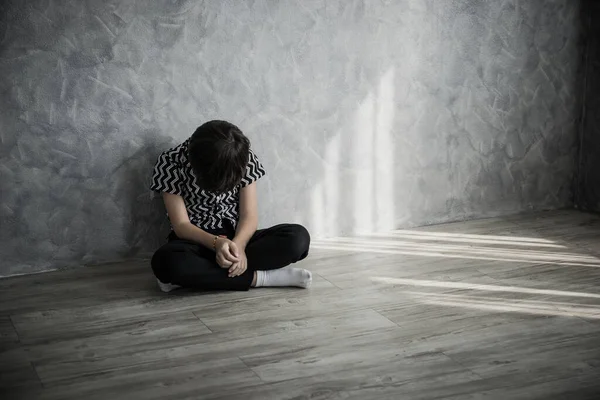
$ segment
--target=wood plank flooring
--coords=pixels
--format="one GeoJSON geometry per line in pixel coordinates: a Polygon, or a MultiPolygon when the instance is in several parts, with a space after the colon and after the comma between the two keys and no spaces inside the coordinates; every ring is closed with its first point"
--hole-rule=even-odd
{"type": "Polygon", "coordinates": [[[314,241],[310,256],[299,265],[314,271],[312,289],[257,289],[246,292],[201,293],[181,289],[166,295],[158,290],[146,260],[0,279],[0,399],[314,399],[599,399],[600,391],[600,216],[571,211],[555,211],[426,227],[374,235],[314,241]]]}

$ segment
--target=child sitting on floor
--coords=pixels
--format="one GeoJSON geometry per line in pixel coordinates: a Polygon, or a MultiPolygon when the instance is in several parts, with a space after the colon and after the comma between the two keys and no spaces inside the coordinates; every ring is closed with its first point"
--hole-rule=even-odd
{"type": "Polygon", "coordinates": [[[247,290],[251,287],[284,286],[308,287],[312,279],[311,272],[300,268],[280,269],[305,258],[309,253],[310,235],[303,226],[295,224],[282,224],[265,229],[257,230],[258,219],[256,187],[256,181],[266,174],[264,168],[250,148],[250,141],[236,126],[228,122],[215,120],[208,122],[197,128],[193,135],[183,143],[162,153],[155,165],[151,189],[162,194],[172,229],[167,243],[157,250],[152,259],[151,264],[161,290],[167,292],[178,287],[184,287],[213,290],[247,290]]]}

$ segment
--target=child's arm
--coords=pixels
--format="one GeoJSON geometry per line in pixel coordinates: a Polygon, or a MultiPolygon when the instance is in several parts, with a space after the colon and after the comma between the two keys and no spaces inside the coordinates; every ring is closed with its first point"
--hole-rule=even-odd
{"type": "MultiPolygon", "coordinates": [[[[190,222],[183,198],[181,196],[164,192],[163,197],[170,221],[176,235],[180,238],[196,242],[201,244],[210,249],[214,250],[215,236],[194,225],[190,222]]],[[[229,252],[229,247],[223,249],[225,258],[229,261],[229,265],[239,260],[235,257],[229,252]]]]}
{"type": "Polygon", "coordinates": [[[244,250],[248,242],[255,232],[256,232],[258,224],[258,213],[256,187],[256,181],[240,190],[240,194],[239,213],[240,217],[233,242],[237,244],[240,249],[244,250]]]}

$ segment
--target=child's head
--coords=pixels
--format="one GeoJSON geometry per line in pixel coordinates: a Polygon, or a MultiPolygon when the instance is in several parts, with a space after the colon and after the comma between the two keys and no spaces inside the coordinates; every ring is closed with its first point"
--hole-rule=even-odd
{"type": "Polygon", "coordinates": [[[199,181],[200,186],[205,190],[216,192],[225,192],[231,190],[240,183],[245,174],[249,158],[250,142],[237,126],[225,121],[214,120],[205,123],[196,129],[189,142],[188,154],[190,163],[199,181]]]}

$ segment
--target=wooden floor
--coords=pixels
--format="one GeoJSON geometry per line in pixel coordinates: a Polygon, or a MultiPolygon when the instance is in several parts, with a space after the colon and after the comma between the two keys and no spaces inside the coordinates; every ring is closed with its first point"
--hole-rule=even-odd
{"type": "Polygon", "coordinates": [[[514,217],[483,220],[398,231],[385,235],[314,242],[311,256],[300,264],[314,272],[312,289],[263,289],[229,293],[159,292],[146,262],[99,266],[0,280],[0,398],[5,399],[283,399],[600,399],[600,217],[571,211],[561,211],[514,217]]]}

